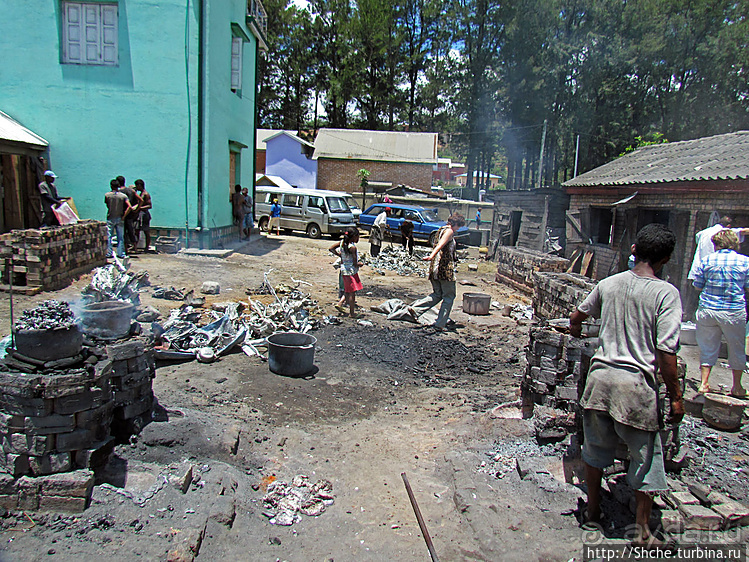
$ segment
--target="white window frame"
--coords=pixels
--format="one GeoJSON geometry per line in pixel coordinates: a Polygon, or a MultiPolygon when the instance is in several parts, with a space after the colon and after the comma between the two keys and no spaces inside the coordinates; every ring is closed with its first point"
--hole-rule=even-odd
{"type": "Polygon", "coordinates": [[[232,38],[231,53],[231,90],[236,93],[241,94],[242,86],[243,45],[245,41],[240,37],[234,35],[232,38]]]}
{"type": "Polygon", "coordinates": [[[71,64],[105,66],[118,66],[118,3],[83,2],[63,1],[62,6],[62,64],[71,64]]]}

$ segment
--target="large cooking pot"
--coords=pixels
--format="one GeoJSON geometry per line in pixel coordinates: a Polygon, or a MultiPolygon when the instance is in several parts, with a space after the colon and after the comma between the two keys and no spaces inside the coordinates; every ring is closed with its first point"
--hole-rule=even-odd
{"type": "Polygon", "coordinates": [[[53,361],[78,355],[82,349],[82,335],[77,325],[73,324],[66,327],[47,329],[24,329],[16,331],[14,337],[16,350],[21,354],[40,361],[53,361]]]}
{"type": "Polygon", "coordinates": [[[296,332],[283,332],[274,334],[268,337],[268,361],[270,370],[274,373],[287,376],[301,376],[310,373],[314,367],[314,358],[316,338],[310,335],[296,332]]]}
{"type": "Polygon", "coordinates": [[[463,293],[463,303],[462,308],[465,313],[473,315],[488,315],[489,313],[491,302],[491,295],[482,293],[463,293]]]}
{"type": "Polygon", "coordinates": [[[133,303],[121,301],[104,301],[83,306],[80,313],[82,326],[84,333],[102,339],[118,339],[129,334],[134,307],[133,303]]]}

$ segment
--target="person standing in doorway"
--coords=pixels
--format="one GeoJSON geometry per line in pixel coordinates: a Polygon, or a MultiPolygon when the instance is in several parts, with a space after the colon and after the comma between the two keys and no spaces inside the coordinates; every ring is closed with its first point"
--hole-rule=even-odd
{"type": "Polygon", "coordinates": [[[249,240],[253,226],[253,211],[252,198],[248,192],[248,188],[244,187],[241,192],[242,196],[242,220],[241,227],[244,240],[249,240]]]}
{"type": "Polygon", "coordinates": [[[53,171],[47,170],[44,174],[44,180],[38,184],[38,188],[41,199],[41,206],[42,222],[41,226],[55,226],[60,224],[55,214],[53,209],[57,208],[63,201],[59,196],[54,182],[57,177],[53,171]]]}
{"type": "Polygon", "coordinates": [[[603,470],[613,464],[618,441],[623,440],[629,449],[630,459],[627,480],[636,493],[636,529],[632,545],[650,547],[662,545],[651,533],[649,523],[654,495],[668,489],[660,431],[665,426],[659,406],[657,373],[666,385],[670,409],[665,423],[678,424],[684,416],[684,406],[677,371],[677,359],[682,311],[679,291],[656,275],[670,259],[677,240],[674,233],[662,224],[649,224],[638,232],[632,250],[637,259],[634,268],[601,280],[570,318],[570,333],[575,337],[581,337],[582,322],[590,316],[601,318],[599,347],[592,359],[580,404],[583,409],[584,446],[582,451],[588,500],[581,516],[583,528],[600,527],[602,519],[600,502],[603,470]]]}
{"type": "Polygon", "coordinates": [[[143,232],[145,236],[145,251],[150,253],[151,242],[150,227],[152,202],[150,193],[146,191],[144,180],[138,179],[134,182],[135,189],[139,196],[141,201],[139,208],[138,216],[136,222],[136,240],[139,240],[140,232],[143,232]]]}
{"type": "Polygon", "coordinates": [[[126,257],[125,248],[124,220],[132,211],[132,207],[127,196],[120,192],[120,183],[118,179],[113,179],[110,183],[111,191],[105,195],[105,204],[107,208],[107,222],[108,236],[107,257],[112,257],[113,251],[112,239],[115,235],[117,239],[117,249],[116,253],[117,257],[122,258],[126,257]]]}
{"type": "Polygon", "coordinates": [[[242,187],[239,183],[234,186],[234,191],[231,196],[230,200],[232,207],[232,213],[234,225],[238,226],[240,231],[240,237],[242,233],[243,209],[242,211],[243,203],[242,187]]]}

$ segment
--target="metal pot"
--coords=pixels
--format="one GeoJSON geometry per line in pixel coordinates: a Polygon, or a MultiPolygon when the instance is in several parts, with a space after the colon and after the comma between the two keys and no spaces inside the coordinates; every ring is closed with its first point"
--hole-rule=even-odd
{"type": "Polygon", "coordinates": [[[745,401],[732,397],[712,393],[704,394],[705,401],[702,411],[702,417],[708,425],[721,430],[731,431],[739,428],[746,405],[745,401]]]}
{"type": "Polygon", "coordinates": [[[473,315],[488,315],[491,303],[491,295],[480,293],[463,293],[463,303],[462,307],[464,312],[473,315]]]}
{"type": "Polygon", "coordinates": [[[310,373],[314,367],[314,360],[315,346],[317,341],[315,337],[310,335],[296,332],[284,332],[271,335],[267,338],[268,344],[268,363],[271,372],[281,375],[290,376],[300,376],[310,373]]]}
{"type": "Polygon", "coordinates": [[[73,324],[66,327],[40,330],[36,329],[27,329],[17,330],[14,337],[16,350],[21,354],[40,361],[52,361],[75,356],[82,351],[82,335],[77,325],[73,324]]]}
{"type": "Polygon", "coordinates": [[[129,334],[134,307],[133,303],[121,301],[104,301],[83,306],[81,310],[81,320],[84,333],[102,339],[118,339],[129,334]]]}

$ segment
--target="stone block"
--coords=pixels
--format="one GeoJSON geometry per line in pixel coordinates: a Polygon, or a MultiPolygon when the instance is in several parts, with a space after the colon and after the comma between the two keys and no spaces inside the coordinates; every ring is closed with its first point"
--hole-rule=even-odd
{"type": "Polygon", "coordinates": [[[60,452],[62,453],[50,454],[38,457],[29,457],[28,461],[32,474],[39,476],[69,471],[73,465],[70,452],[60,452]]]}
{"type": "Polygon", "coordinates": [[[147,359],[142,355],[132,358],[127,360],[127,367],[128,375],[145,371],[147,372],[149,368],[147,359]]]}
{"type": "Polygon", "coordinates": [[[531,390],[538,394],[547,395],[551,392],[553,392],[553,388],[549,389],[549,385],[535,380],[531,382],[531,390]]]}
{"type": "Polygon", "coordinates": [[[125,420],[130,419],[150,410],[152,406],[153,398],[152,394],[149,395],[135,402],[119,408],[115,412],[115,417],[125,420]]]}
{"type": "Polygon", "coordinates": [[[554,359],[559,359],[561,356],[562,349],[557,347],[542,343],[536,342],[533,345],[533,352],[535,355],[554,359]]]}
{"type": "Polygon", "coordinates": [[[116,362],[133,358],[142,355],[145,350],[144,341],[133,339],[122,343],[109,345],[106,347],[107,357],[111,360],[116,362]]]}
{"type": "Polygon", "coordinates": [[[211,505],[209,518],[219,523],[228,527],[232,527],[236,513],[235,503],[233,495],[223,495],[216,498],[215,502],[211,505]]]}
{"type": "Polygon", "coordinates": [[[94,430],[97,426],[106,425],[106,426],[110,425],[114,409],[114,402],[110,401],[101,406],[87,410],[75,413],[75,427],[82,429],[94,430]]]}
{"type": "Polygon", "coordinates": [[[89,498],[94,484],[94,473],[89,470],[76,470],[70,472],[55,474],[38,478],[40,485],[41,493],[45,495],[63,497],[89,498]]]}
{"type": "Polygon", "coordinates": [[[0,408],[8,414],[14,415],[43,417],[51,414],[53,411],[54,400],[41,398],[23,398],[6,395],[0,397],[0,408]]]}
{"type": "Polygon", "coordinates": [[[562,359],[554,359],[544,356],[540,357],[539,365],[541,369],[550,371],[556,373],[563,373],[567,371],[567,362],[562,359]]]}
{"type": "Polygon", "coordinates": [[[536,342],[560,348],[564,346],[568,338],[563,334],[555,330],[540,328],[542,329],[532,329],[530,335],[533,341],[536,342]]]}
{"type": "Polygon", "coordinates": [[[722,528],[727,529],[735,527],[749,526],[749,507],[730,499],[729,501],[715,505],[711,508],[722,518],[722,528]]]}
{"type": "Polygon", "coordinates": [[[77,451],[73,453],[73,458],[74,466],[78,468],[88,468],[95,469],[105,465],[113,451],[114,447],[114,438],[108,438],[107,440],[97,443],[89,448],[77,451]]]}
{"type": "Polygon", "coordinates": [[[55,439],[54,435],[36,435],[18,433],[8,435],[3,441],[3,447],[6,452],[18,454],[26,454],[35,456],[39,456],[47,453],[53,450],[55,446],[55,439]]]}
{"type": "Polygon", "coordinates": [[[0,494],[0,508],[2,508],[11,511],[18,509],[18,495],[16,494],[8,495],[4,494],[0,494]]]}
{"type": "Polygon", "coordinates": [[[38,480],[35,478],[24,476],[17,480],[16,485],[18,492],[18,503],[19,509],[28,510],[35,510],[38,508],[40,492],[40,488],[38,480]]]}
{"type": "Polygon", "coordinates": [[[700,505],[700,500],[688,491],[670,491],[670,490],[664,494],[665,501],[675,509],[679,509],[682,505],[700,505]]]}
{"type": "Polygon", "coordinates": [[[553,385],[557,383],[557,373],[547,370],[542,369],[539,367],[531,367],[530,371],[530,375],[533,381],[541,383],[548,385],[553,385]]]}
{"type": "Polygon", "coordinates": [[[128,372],[127,367],[127,360],[113,361],[113,369],[111,377],[112,383],[115,384],[124,376],[126,376],[128,372]]]}
{"type": "Polygon", "coordinates": [[[678,510],[661,510],[661,518],[660,523],[663,529],[667,533],[678,534],[684,532],[685,528],[685,522],[683,517],[678,510]]]}
{"type": "Polygon", "coordinates": [[[201,287],[201,294],[207,294],[216,295],[220,294],[220,283],[213,281],[204,281],[201,287]]]}
{"type": "Polygon", "coordinates": [[[16,478],[8,474],[0,473],[0,494],[12,495],[17,493],[16,478]]]}
{"type": "Polygon", "coordinates": [[[129,372],[121,378],[118,387],[120,389],[125,389],[150,383],[152,377],[150,369],[146,366],[145,368],[138,370],[129,372]]]}
{"type": "Polygon", "coordinates": [[[44,511],[71,513],[83,513],[88,506],[90,499],[83,497],[69,497],[49,496],[43,495],[39,497],[37,510],[44,511]]]}
{"type": "Polygon", "coordinates": [[[708,500],[711,506],[722,504],[733,501],[735,501],[725,495],[719,492],[711,490],[708,495],[708,500]]]}
{"type": "Polygon", "coordinates": [[[722,516],[708,508],[699,505],[685,504],[679,507],[679,511],[683,515],[685,522],[685,529],[690,530],[718,530],[722,527],[723,520],[722,516]]]}
{"type": "Polygon", "coordinates": [[[176,475],[170,476],[169,480],[171,485],[182,493],[185,494],[189,489],[193,476],[193,465],[190,464],[186,467],[181,467],[184,471],[180,470],[180,473],[176,475]]]}
{"type": "Polygon", "coordinates": [[[0,453],[0,461],[3,465],[4,471],[13,476],[20,476],[26,474],[30,471],[29,460],[28,455],[20,455],[11,453],[3,454],[0,453]]]}
{"type": "Polygon", "coordinates": [[[44,398],[56,398],[85,392],[89,389],[93,379],[92,375],[86,371],[78,371],[70,374],[47,376],[44,377],[44,398]]]}
{"type": "Polygon", "coordinates": [[[75,414],[81,411],[90,409],[97,405],[95,402],[95,396],[90,392],[83,393],[54,399],[54,411],[58,414],[75,414]]]}
{"type": "Polygon", "coordinates": [[[572,401],[577,400],[578,396],[578,390],[576,385],[571,387],[567,386],[561,386],[557,385],[555,389],[555,397],[559,399],[564,400],[572,401]]]}
{"type": "Polygon", "coordinates": [[[90,448],[95,441],[94,432],[87,429],[77,429],[71,432],[57,435],[56,451],[65,452],[80,450],[90,448]]]}
{"type": "Polygon", "coordinates": [[[24,431],[24,416],[8,414],[0,411],[0,433],[15,433],[24,431]]]}
{"type": "Polygon", "coordinates": [[[24,424],[25,432],[31,434],[49,434],[62,433],[72,431],[75,427],[75,416],[71,415],[66,415],[55,414],[43,417],[28,416],[24,418],[24,424]]]}

